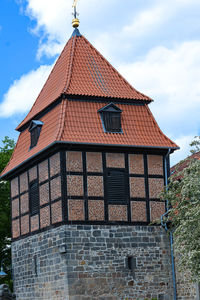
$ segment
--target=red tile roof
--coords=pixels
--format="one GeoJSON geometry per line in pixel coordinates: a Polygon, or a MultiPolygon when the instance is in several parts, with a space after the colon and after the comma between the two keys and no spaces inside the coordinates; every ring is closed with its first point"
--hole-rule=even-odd
{"type": "MultiPolygon", "coordinates": [[[[173,166],[170,170],[171,174],[175,174],[182,171],[189,166],[190,162],[193,160],[200,160],[200,151],[196,153],[195,153],[181,161],[177,164],[173,166]]],[[[180,177],[182,176],[178,176],[178,177],[175,178],[177,179],[182,178],[180,177]]]]}
{"type": "Polygon", "coordinates": [[[106,105],[107,103],[84,102],[74,101],[67,101],[67,105],[65,115],[65,124],[61,136],[61,140],[65,141],[81,143],[114,145],[156,147],[176,148],[178,146],[175,144],[162,133],[155,121],[147,105],[134,105],[116,104],[122,111],[122,127],[123,133],[105,133],[102,126],[102,122],[98,110],[106,105]]]}
{"type": "Polygon", "coordinates": [[[26,117],[17,128],[17,130],[39,113],[51,104],[63,94],[68,95],[103,97],[126,99],[142,100],[149,102],[153,100],[139,92],[132,87],[110,64],[90,43],[87,39],[78,32],[69,40],[57,61],[44,86],[30,111],[26,117]]]}
{"type": "Polygon", "coordinates": [[[135,90],[101,55],[77,30],[76,34],[70,39],[61,54],[41,92],[28,115],[18,127],[19,129],[28,122],[58,99],[63,94],[67,95],[64,99],[45,113],[39,120],[44,123],[37,145],[30,150],[30,134],[27,127],[23,129],[19,136],[18,141],[11,159],[1,176],[9,175],[15,169],[57,142],[81,144],[121,146],[159,148],[169,148],[176,149],[179,147],[163,134],[157,124],[147,105],[151,99],[135,90]],[[103,129],[102,122],[98,110],[114,99],[118,99],[119,104],[115,103],[122,111],[122,127],[123,133],[105,133],[103,129]],[[69,96],[73,95],[82,96],[92,96],[101,98],[103,102],[89,100],[85,101],[72,100],[69,96]],[[134,104],[123,104],[127,99],[134,100],[134,104]],[[142,100],[143,104],[139,101],[136,106],[135,100],[142,100]]]}
{"type": "Polygon", "coordinates": [[[60,126],[63,114],[62,115],[63,104],[60,104],[42,118],[40,119],[44,124],[42,128],[37,146],[29,150],[30,144],[30,133],[28,130],[28,128],[20,134],[15,148],[12,156],[8,164],[4,170],[1,175],[2,176],[9,172],[16,167],[24,163],[28,159],[32,157],[42,150],[43,150],[51,144],[58,139],[58,137],[60,130],[60,126]]]}
{"type": "Polygon", "coordinates": [[[108,103],[86,102],[66,99],[64,100],[52,110],[40,119],[44,123],[37,146],[30,150],[30,134],[27,129],[20,134],[13,156],[7,167],[1,175],[4,175],[12,170],[17,166],[23,163],[28,159],[32,158],[36,154],[43,150],[54,142],[64,142],[82,144],[111,145],[115,146],[118,145],[123,146],[159,148],[169,148],[176,149],[178,146],[174,143],[162,133],[148,107],[148,105],[136,105],[116,104],[122,111],[122,127],[123,133],[105,133],[103,129],[102,122],[98,110],[106,105],[108,103]]]}

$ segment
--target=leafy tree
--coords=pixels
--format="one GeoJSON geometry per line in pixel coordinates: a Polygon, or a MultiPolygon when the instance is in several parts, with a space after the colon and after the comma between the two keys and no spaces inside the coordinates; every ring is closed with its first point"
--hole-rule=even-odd
{"type": "Polygon", "coordinates": [[[168,190],[163,193],[162,197],[169,200],[170,206],[169,217],[168,217],[172,224],[171,229],[174,233],[175,256],[177,257],[177,263],[180,271],[189,271],[191,275],[191,280],[195,282],[200,282],[200,160],[193,160],[190,161],[189,166],[179,173],[178,171],[170,178],[168,190]]]}
{"type": "Polygon", "coordinates": [[[196,153],[200,151],[200,136],[195,136],[194,140],[190,143],[190,146],[195,148],[190,150],[190,151],[192,154],[196,153]]]}
{"type": "MultiPolygon", "coordinates": [[[[4,266],[9,275],[7,278],[3,279],[0,280],[0,284],[2,283],[6,283],[10,285],[11,287],[11,272],[9,272],[9,268],[11,263],[11,253],[10,249],[11,239],[11,226],[10,197],[10,192],[9,183],[4,181],[0,181],[0,264],[4,258],[4,266]]],[[[6,136],[3,141],[2,140],[3,145],[0,149],[0,173],[1,173],[9,161],[13,151],[15,144],[14,140],[13,140],[6,136]]]]}

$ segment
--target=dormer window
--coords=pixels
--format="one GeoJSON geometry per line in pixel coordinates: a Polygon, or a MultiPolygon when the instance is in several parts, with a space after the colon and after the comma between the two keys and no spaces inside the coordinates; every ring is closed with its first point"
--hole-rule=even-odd
{"type": "Polygon", "coordinates": [[[105,132],[120,133],[122,133],[121,122],[121,116],[122,110],[112,103],[109,104],[102,108],[98,111],[101,115],[101,118],[103,126],[105,132]]]}
{"type": "Polygon", "coordinates": [[[31,149],[36,146],[39,138],[40,134],[43,124],[43,122],[37,120],[33,120],[30,125],[29,129],[31,140],[30,149],[31,149]]]}

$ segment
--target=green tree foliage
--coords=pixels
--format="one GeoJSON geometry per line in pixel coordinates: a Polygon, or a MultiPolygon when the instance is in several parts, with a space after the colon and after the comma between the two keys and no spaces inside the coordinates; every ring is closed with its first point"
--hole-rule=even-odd
{"type": "Polygon", "coordinates": [[[163,198],[168,199],[171,207],[169,214],[169,218],[172,223],[171,231],[172,229],[174,231],[175,255],[177,259],[178,266],[181,271],[189,271],[191,275],[191,280],[195,282],[200,282],[200,160],[191,160],[189,166],[182,171],[170,177],[168,189],[163,195],[163,198]]]}
{"type": "Polygon", "coordinates": [[[190,146],[194,148],[189,151],[193,154],[196,153],[200,151],[200,136],[195,136],[194,140],[190,143],[190,146]]]}
{"type": "MultiPolygon", "coordinates": [[[[10,249],[11,239],[11,226],[10,197],[10,192],[9,183],[4,181],[0,181],[0,264],[4,258],[5,260],[4,266],[7,272],[9,268],[11,263],[11,253],[10,249]]],[[[13,151],[15,144],[14,140],[11,139],[7,137],[5,137],[3,141],[2,140],[3,145],[0,149],[0,173],[1,173],[9,161],[13,151]]],[[[10,286],[10,281],[11,275],[8,271],[9,275],[6,279],[0,280],[0,284],[3,283],[8,283],[10,286]]]]}

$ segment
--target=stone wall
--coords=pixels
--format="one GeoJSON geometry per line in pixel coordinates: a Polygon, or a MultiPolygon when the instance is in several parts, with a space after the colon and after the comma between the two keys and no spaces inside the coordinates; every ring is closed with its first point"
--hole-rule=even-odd
{"type": "Polygon", "coordinates": [[[12,246],[12,254],[14,273],[14,289],[17,296],[17,300],[85,300],[141,300],[155,298],[159,300],[169,300],[173,299],[169,242],[166,234],[161,228],[150,226],[142,226],[66,225],[61,226],[14,242],[12,246]]]}

